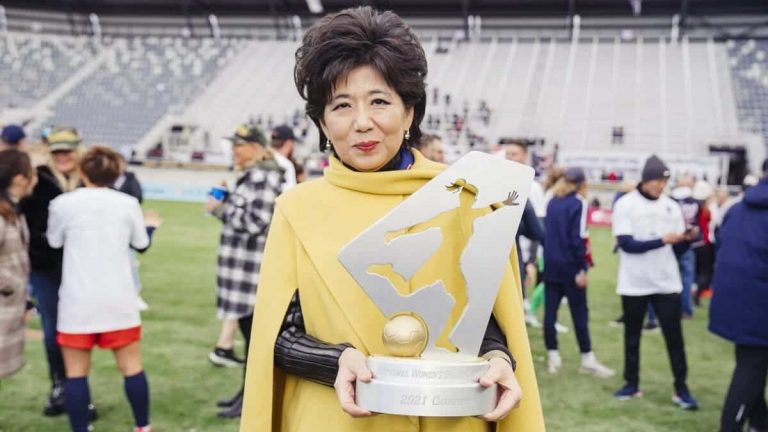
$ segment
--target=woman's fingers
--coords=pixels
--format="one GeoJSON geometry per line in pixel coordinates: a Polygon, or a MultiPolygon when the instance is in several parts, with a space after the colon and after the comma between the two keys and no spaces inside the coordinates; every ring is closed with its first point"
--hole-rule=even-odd
{"type": "Polygon", "coordinates": [[[480,384],[486,388],[493,384],[497,384],[497,390],[499,393],[497,405],[492,411],[479,417],[487,421],[493,422],[501,420],[507,416],[511,410],[518,407],[522,399],[522,390],[517,381],[512,368],[510,364],[502,359],[492,359],[490,362],[491,366],[484,376],[480,380],[480,384]]]}
{"type": "Polygon", "coordinates": [[[342,354],[339,360],[339,369],[334,386],[341,408],[346,412],[353,417],[361,417],[373,415],[370,411],[360,408],[355,401],[355,385],[357,378],[364,382],[368,382],[372,379],[372,375],[367,365],[366,357],[360,352],[352,348],[348,348],[342,354]]]}
{"type": "Polygon", "coordinates": [[[371,416],[371,412],[361,408],[355,403],[355,394],[354,379],[350,381],[342,381],[341,383],[337,380],[335,388],[340,405],[343,410],[353,417],[358,417],[371,416]]]}

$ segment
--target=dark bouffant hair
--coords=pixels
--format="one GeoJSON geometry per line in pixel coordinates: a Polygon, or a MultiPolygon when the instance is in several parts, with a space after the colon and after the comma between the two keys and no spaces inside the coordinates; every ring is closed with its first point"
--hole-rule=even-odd
{"type": "Polygon", "coordinates": [[[82,158],[80,164],[80,168],[83,175],[85,175],[90,182],[99,187],[111,187],[120,175],[123,168],[120,155],[110,148],[103,146],[94,146],[89,149],[82,158]]]}
{"type": "Polygon", "coordinates": [[[17,218],[17,214],[15,206],[10,200],[6,192],[13,180],[18,174],[28,178],[34,177],[34,171],[29,156],[25,153],[16,149],[9,149],[0,152],[0,217],[9,222],[14,222],[17,218]]]}
{"type": "Polygon", "coordinates": [[[346,9],[324,17],[309,29],[304,36],[302,46],[297,50],[294,77],[297,90],[306,103],[306,112],[318,127],[320,134],[320,151],[326,150],[326,138],[320,126],[326,104],[330,100],[334,87],[339,79],[345,77],[354,69],[360,66],[369,65],[378,71],[401,98],[406,108],[414,108],[414,118],[409,130],[410,138],[407,144],[418,143],[421,137],[420,123],[423,119],[426,107],[425,81],[427,73],[427,65],[423,48],[415,35],[399,16],[390,11],[380,12],[366,6],[346,9]]]}

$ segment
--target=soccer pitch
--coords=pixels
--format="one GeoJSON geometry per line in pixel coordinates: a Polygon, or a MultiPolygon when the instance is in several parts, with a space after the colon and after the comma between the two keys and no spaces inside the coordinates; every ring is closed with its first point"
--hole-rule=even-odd
{"type": "MultiPolygon", "coordinates": [[[[622,330],[607,325],[620,314],[620,301],[614,291],[617,258],[612,252],[610,230],[593,228],[591,234],[596,267],[590,272],[589,298],[591,334],[595,353],[603,363],[617,371],[617,376],[604,380],[578,374],[579,355],[573,331],[558,336],[564,368],[556,376],[546,373],[546,356],[541,329],[529,329],[548,432],[592,431],[623,431],[628,432],[679,431],[706,432],[718,430],[720,410],[733,368],[733,347],[707,331],[707,307],[696,308],[694,320],[684,322],[689,374],[689,387],[702,406],[698,412],[684,411],[671,404],[672,378],[661,333],[643,334],[641,358],[641,387],[645,395],[644,399],[621,402],[612,399],[611,394],[623,384],[621,376],[623,357],[622,330]]],[[[203,213],[202,205],[151,201],[143,208],[159,211],[165,224],[156,232],[151,249],[142,257],[141,272],[144,287],[142,295],[151,308],[142,314],[144,329],[142,348],[145,367],[151,387],[151,421],[157,432],[197,432],[238,431],[238,422],[216,419],[216,400],[234,394],[240,383],[242,370],[213,367],[206,358],[216,340],[220,326],[215,317],[215,270],[219,222],[203,213]]],[[[0,383],[0,432],[56,432],[69,430],[66,415],[51,419],[42,416],[42,408],[49,386],[42,342],[30,339],[26,352],[27,365],[20,373],[0,383]]],[[[129,431],[133,426],[132,416],[124,395],[122,379],[109,352],[95,351],[90,379],[91,395],[100,417],[94,425],[96,432],[129,431]]],[[[567,305],[562,305],[559,322],[572,328],[567,305]]],[[[333,431],[332,426],[320,427],[317,431],[333,431]]],[[[30,325],[39,329],[39,322],[30,325]]],[[[236,349],[242,354],[241,343],[236,349]]]]}

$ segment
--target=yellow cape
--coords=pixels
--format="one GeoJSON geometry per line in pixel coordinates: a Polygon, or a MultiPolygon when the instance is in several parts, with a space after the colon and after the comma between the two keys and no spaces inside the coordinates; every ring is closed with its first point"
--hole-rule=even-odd
{"type": "MultiPolygon", "coordinates": [[[[445,168],[415,153],[415,163],[411,170],[370,173],[355,173],[333,159],[323,178],[299,185],[278,199],[266,246],[253,318],[252,342],[249,351],[241,432],[296,431],[372,432],[409,431],[489,431],[491,426],[476,418],[436,418],[381,415],[354,419],[341,410],[333,389],[283,372],[273,366],[274,344],[290,300],[295,291],[299,290],[307,334],[330,343],[349,342],[365,354],[388,354],[381,341],[381,331],[386,319],[337,259],[340,249],[445,168]]],[[[498,432],[539,432],[545,429],[523,313],[516,254],[514,250],[494,308],[494,313],[507,338],[509,347],[517,363],[516,375],[524,394],[522,405],[495,426],[498,432]]],[[[393,281],[401,292],[433,280],[436,274],[443,278],[448,286],[460,286],[464,282],[447,280],[456,277],[454,272],[445,273],[448,260],[456,256],[449,246],[462,243],[459,238],[467,235],[459,223],[453,239],[446,240],[444,259],[432,259],[409,281],[393,281]]]]}

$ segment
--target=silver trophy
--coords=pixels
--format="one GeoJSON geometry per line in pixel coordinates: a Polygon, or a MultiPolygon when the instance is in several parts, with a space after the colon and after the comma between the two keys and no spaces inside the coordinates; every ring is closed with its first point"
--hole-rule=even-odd
{"type": "Polygon", "coordinates": [[[496,408],[497,387],[482,387],[477,380],[489,369],[489,362],[478,356],[502,278],[508,264],[534,172],[529,167],[484,153],[471,152],[433,179],[344,247],[339,254],[339,260],[388,320],[381,333],[390,356],[374,355],[367,359],[374,378],[368,383],[356,381],[356,401],[359,406],[372,412],[419,416],[470,416],[486,414],[496,408]],[[459,268],[465,283],[466,302],[459,319],[449,333],[450,348],[438,345],[438,339],[448,324],[457,302],[440,278],[406,295],[400,294],[391,280],[372,270],[372,266],[390,265],[393,272],[407,282],[439,250],[443,242],[443,227],[435,227],[419,230],[412,229],[458,208],[472,217],[471,234],[455,264],[459,268]]]}

